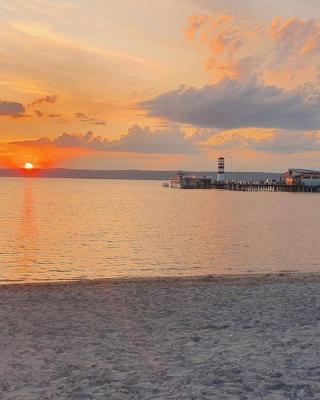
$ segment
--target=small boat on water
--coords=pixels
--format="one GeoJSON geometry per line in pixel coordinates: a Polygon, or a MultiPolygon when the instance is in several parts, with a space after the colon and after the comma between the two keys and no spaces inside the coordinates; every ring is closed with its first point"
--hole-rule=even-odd
{"type": "Polygon", "coordinates": [[[162,187],[169,188],[170,187],[169,183],[165,182],[163,184],[162,182],[162,187]]]}

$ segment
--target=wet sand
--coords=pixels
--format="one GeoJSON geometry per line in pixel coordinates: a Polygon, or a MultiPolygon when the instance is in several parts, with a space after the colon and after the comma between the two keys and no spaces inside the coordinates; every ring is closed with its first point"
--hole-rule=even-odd
{"type": "Polygon", "coordinates": [[[0,286],[0,400],[59,399],[243,399],[320,399],[320,277],[316,275],[281,275],[246,277],[207,277],[188,279],[108,280],[68,283],[0,286]]]}

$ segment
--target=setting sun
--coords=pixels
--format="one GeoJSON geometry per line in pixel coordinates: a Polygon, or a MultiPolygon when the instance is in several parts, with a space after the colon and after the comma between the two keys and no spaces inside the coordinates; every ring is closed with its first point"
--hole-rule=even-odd
{"type": "Polygon", "coordinates": [[[30,170],[34,168],[34,165],[30,162],[26,162],[24,165],[24,169],[30,170]]]}

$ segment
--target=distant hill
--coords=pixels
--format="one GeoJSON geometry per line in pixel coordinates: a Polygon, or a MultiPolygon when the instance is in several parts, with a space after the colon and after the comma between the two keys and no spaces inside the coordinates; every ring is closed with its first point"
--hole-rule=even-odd
{"type": "MultiPolygon", "coordinates": [[[[53,169],[36,169],[31,171],[27,171],[18,169],[0,169],[0,177],[29,177],[52,178],[93,179],[118,179],[141,180],[169,180],[172,176],[176,174],[176,171],[163,171],[141,170],[96,170],[74,169],[55,168],[53,169]]],[[[281,173],[255,172],[233,172],[231,178],[231,173],[225,173],[226,180],[234,179],[235,180],[243,180],[247,181],[254,180],[264,180],[268,178],[274,179],[278,179],[281,173]]],[[[200,176],[206,175],[206,176],[214,178],[216,177],[216,172],[208,171],[186,171],[186,174],[190,174],[200,176]]]]}

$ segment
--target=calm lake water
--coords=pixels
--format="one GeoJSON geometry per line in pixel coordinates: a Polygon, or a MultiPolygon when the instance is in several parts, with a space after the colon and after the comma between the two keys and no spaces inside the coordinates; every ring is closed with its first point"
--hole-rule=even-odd
{"type": "Polygon", "coordinates": [[[14,178],[1,178],[0,220],[1,224],[0,247],[0,283],[71,280],[82,278],[161,276],[180,276],[214,274],[245,274],[288,271],[320,271],[319,245],[320,241],[320,194],[296,193],[263,193],[193,190],[188,191],[162,188],[160,181],[90,180],[14,178]]]}

